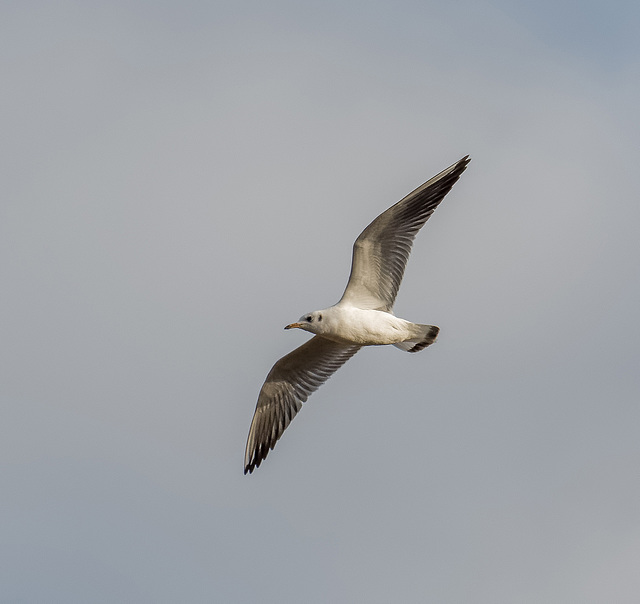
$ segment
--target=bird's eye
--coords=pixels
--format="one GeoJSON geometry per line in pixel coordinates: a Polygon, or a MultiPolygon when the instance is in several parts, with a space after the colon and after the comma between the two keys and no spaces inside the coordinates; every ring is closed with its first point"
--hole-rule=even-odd
{"type": "Polygon", "coordinates": [[[312,322],[312,316],[307,316],[306,319],[307,322],[312,322]]]}
{"type": "Polygon", "coordinates": [[[318,320],[319,322],[322,321],[322,316],[320,313],[318,316],[318,320]]]}

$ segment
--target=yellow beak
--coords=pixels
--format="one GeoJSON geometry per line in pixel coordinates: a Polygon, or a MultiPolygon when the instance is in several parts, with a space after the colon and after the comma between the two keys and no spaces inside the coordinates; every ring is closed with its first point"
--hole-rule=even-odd
{"type": "Polygon", "coordinates": [[[299,323],[293,323],[284,327],[285,331],[286,330],[294,328],[301,328],[303,324],[299,323]]]}

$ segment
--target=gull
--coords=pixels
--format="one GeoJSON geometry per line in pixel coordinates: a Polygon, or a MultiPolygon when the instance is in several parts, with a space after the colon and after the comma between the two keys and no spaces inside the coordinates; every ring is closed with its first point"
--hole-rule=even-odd
{"type": "Polygon", "coordinates": [[[440,329],[436,326],[413,323],[395,316],[392,310],[415,236],[462,174],[471,159],[467,156],[435,176],[381,214],[367,226],[354,243],[350,276],[342,298],[333,307],[304,314],[297,322],[287,325],[285,329],[297,328],[315,334],[313,338],[277,361],[269,373],[260,391],[245,450],[244,473],[250,473],[261,464],[310,395],[314,392],[363,346],[392,345],[409,352],[418,352],[435,342],[440,329]]]}

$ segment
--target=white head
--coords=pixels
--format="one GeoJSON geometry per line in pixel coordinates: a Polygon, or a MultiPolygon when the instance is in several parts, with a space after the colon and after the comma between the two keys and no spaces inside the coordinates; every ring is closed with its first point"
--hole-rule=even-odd
{"type": "Polygon", "coordinates": [[[285,326],[285,329],[299,328],[312,333],[317,334],[324,332],[323,315],[322,311],[314,311],[304,315],[296,322],[285,326]]]}

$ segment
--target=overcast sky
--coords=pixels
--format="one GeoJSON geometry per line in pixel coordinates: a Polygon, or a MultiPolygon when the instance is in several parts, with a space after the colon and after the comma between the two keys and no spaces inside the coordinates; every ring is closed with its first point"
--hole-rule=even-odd
{"type": "Polygon", "coordinates": [[[6,1],[0,10],[1,151],[0,252],[0,603],[174,603],[178,602],[514,604],[637,603],[640,592],[640,291],[639,194],[640,5],[636,2],[545,0],[315,2],[115,1],[6,1]],[[337,302],[347,280],[353,239],[381,211],[467,153],[473,162],[417,238],[395,308],[399,316],[442,328],[437,344],[414,356],[391,347],[363,349],[310,399],[263,465],[251,476],[242,475],[245,442],[260,386],[273,363],[309,336],[281,329],[302,314],[337,302]]]}

